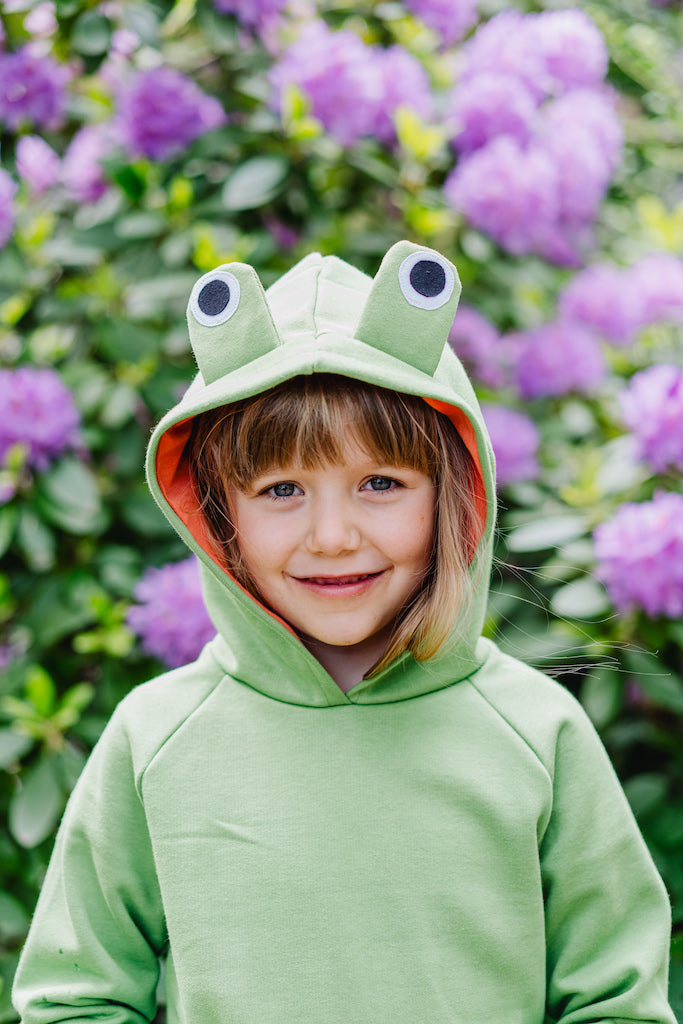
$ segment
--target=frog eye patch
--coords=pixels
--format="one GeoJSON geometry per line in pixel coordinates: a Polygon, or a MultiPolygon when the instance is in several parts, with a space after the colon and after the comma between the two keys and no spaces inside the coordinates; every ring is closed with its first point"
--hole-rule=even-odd
{"type": "Polygon", "coordinates": [[[408,303],[415,307],[428,310],[438,309],[450,300],[455,286],[455,276],[451,265],[437,254],[420,250],[405,258],[399,267],[398,278],[402,294],[408,303]]]}
{"type": "Polygon", "coordinates": [[[233,316],[239,306],[240,298],[240,284],[235,275],[224,269],[217,269],[201,277],[194,286],[189,301],[190,310],[196,321],[204,326],[217,326],[226,322],[233,316]]]}

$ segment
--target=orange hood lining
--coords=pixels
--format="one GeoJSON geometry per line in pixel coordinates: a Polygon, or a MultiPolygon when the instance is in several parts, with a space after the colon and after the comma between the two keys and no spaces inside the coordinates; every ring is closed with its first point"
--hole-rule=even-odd
{"type": "MultiPolygon", "coordinates": [[[[193,492],[187,461],[182,455],[190,435],[193,416],[166,429],[160,438],[156,456],[156,475],[163,496],[203,551],[233,578],[226,564],[219,559],[212,544],[206,523],[193,492]]],[[[426,403],[449,418],[454,425],[474,461],[479,485],[476,489],[475,496],[479,520],[477,536],[472,538],[473,552],[484,531],[487,515],[487,498],[474,427],[464,412],[458,408],[436,399],[424,398],[426,403]]]]}

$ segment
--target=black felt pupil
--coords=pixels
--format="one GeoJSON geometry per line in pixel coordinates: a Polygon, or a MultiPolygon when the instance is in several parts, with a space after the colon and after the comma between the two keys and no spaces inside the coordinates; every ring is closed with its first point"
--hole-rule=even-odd
{"type": "Polygon", "coordinates": [[[198,305],[203,314],[210,316],[215,316],[223,312],[228,305],[230,300],[230,289],[226,282],[220,279],[216,279],[207,283],[201,290],[197,299],[198,305]]]}
{"type": "Polygon", "coordinates": [[[415,291],[425,297],[435,297],[442,293],[446,284],[446,275],[444,269],[439,263],[429,260],[419,260],[410,271],[410,282],[415,291]]]}

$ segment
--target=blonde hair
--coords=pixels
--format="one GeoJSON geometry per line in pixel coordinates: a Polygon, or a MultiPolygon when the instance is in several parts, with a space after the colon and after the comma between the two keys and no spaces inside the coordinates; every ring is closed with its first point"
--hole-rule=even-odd
{"type": "Polygon", "coordinates": [[[350,433],[378,463],[424,471],[436,484],[436,516],[431,560],[421,585],[398,618],[386,650],[370,674],[375,674],[406,649],[419,661],[432,657],[443,645],[460,615],[466,614],[472,587],[470,564],[481,528],[475,496],[482,486],[473,460],[451,421],[421,399],[330,373],[296,377],[256,396],[195,416],[186,450],[194,490],[217,553],[240,584],[258,600],[262,600],[242,558],[228,503],[228,484],[245,491],[256,477],[275,468],[295,463],[308,470],[342,462],[350,433]]]}

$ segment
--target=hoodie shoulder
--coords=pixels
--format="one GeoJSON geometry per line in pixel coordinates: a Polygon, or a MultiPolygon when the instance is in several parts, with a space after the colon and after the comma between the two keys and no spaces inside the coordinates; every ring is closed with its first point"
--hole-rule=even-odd
{"type": "Polygon", "coordinates": [[[199,709],[225,677],[226,672],[213,655],[213,641],[205,647],[195,662],[166,672],[136,687],[119,703],[107,729],[120,729],[126,734],[138,787],[143,774],[167,741],[199,709]]]}
{"type": "Polygon", "coordinates": [[[576,698],[561,684],[552,678],[503,652],[493,643],[486,641],[489,653],[482,666],[470,679],[472,685],[491,708],[526,744],[553,777],[558,747],[564,734],[572,733],[581,739],[586,746],[604,752],[601,742],[588,716],[576,698]]]}

